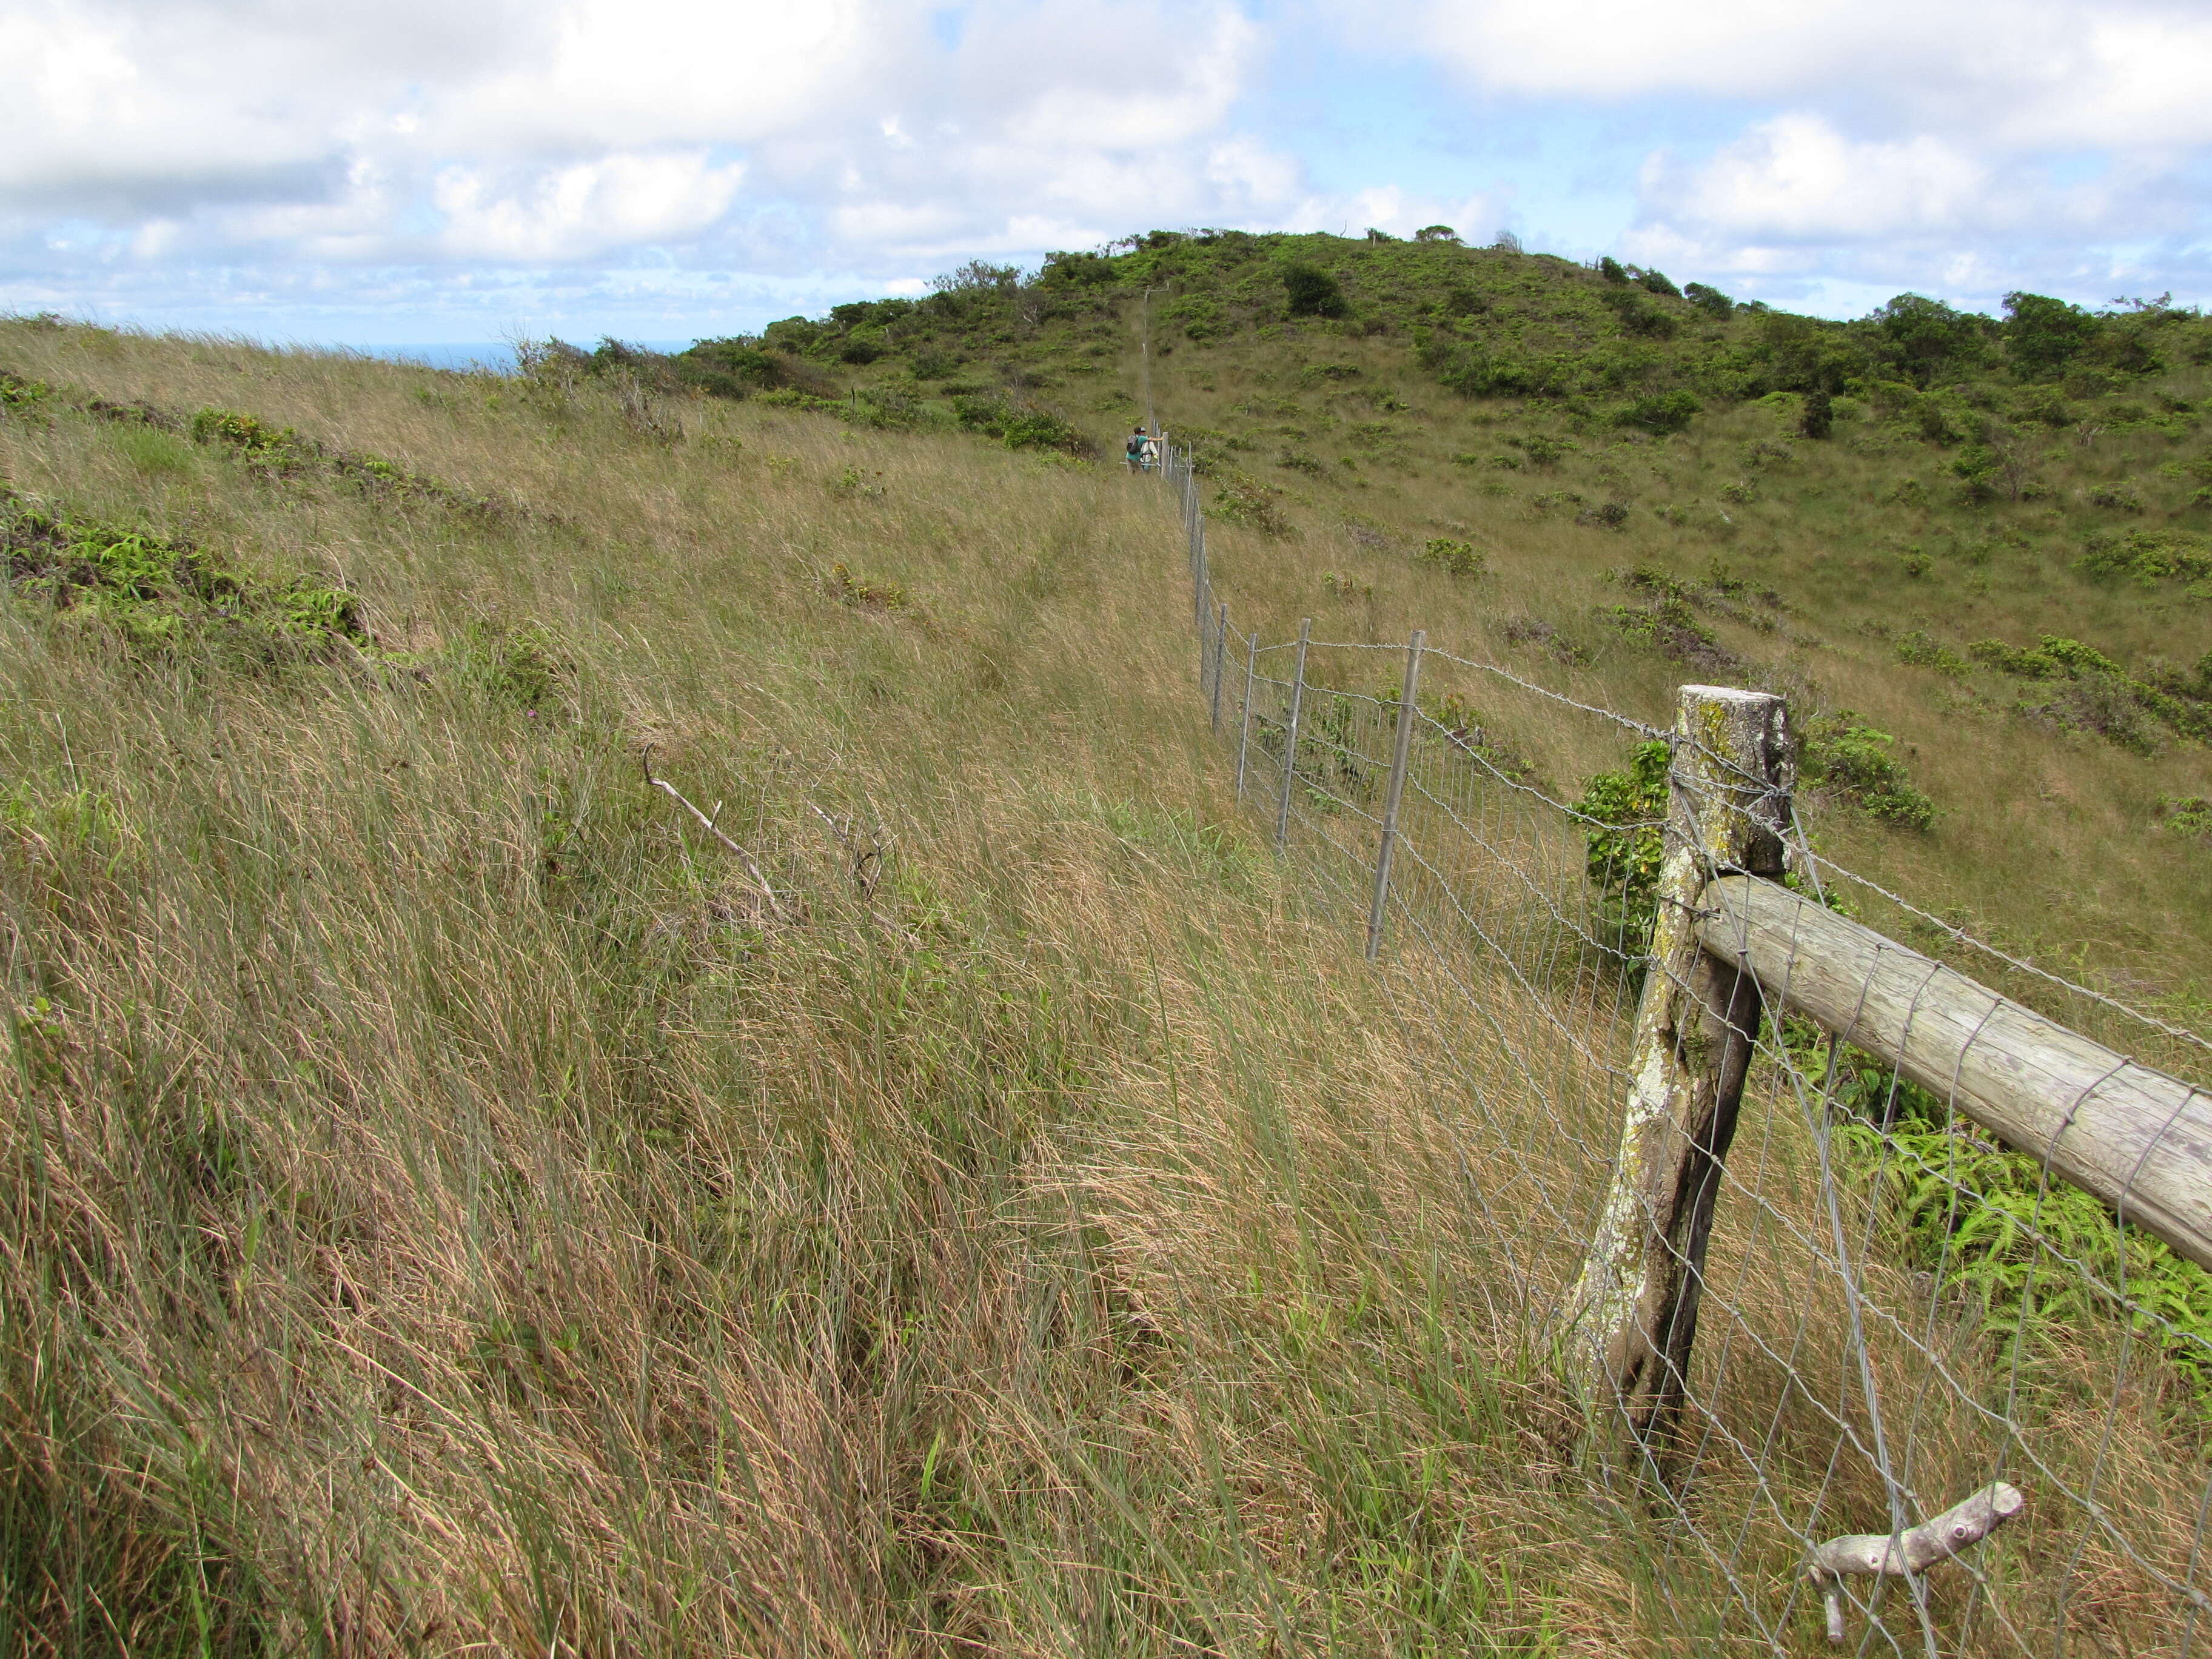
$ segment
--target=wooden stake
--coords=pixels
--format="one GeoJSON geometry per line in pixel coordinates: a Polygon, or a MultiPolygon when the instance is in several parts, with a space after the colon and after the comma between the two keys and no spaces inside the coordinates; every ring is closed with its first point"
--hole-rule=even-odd
{"type": "Polygon", "coordinates": [[[1784,702],[1774,696],[1722,688],[1681,687],[1670,768],[1669,811],[1648,974],[1643,988],[1630,1063],[1630,1089],[1610,1192],[1572,1302],[1565,1365],[1587,1414],[1586,1449],[1598,1462],[1663,1470],[1664,1455],[1682,1401],[1702,1291],[1702,1269],[1724,1160],[1732,1140],[1759,1013],[1758,981],[1705,951],[1695,930],[1699,900],[1710,879],[1726,872],[1779,877],[1790,805],[1784,702]]]}

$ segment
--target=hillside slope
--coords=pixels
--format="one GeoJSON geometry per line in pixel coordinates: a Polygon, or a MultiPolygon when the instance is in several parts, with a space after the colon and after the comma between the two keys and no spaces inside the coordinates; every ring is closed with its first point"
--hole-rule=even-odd
{"type": "Polygon", "coordinates": [[[1149,411],[1210,469],[1220,577],[1248,625],[1286,638],[1305,614],[1329,637],[1401,638],[1408,627],[1655,719],[1682,678],[1753,683],[1792,695],[1802,727],[1887,734],[1847,744],[1819,817],[1832,849],[2007,941],[2201,1020],[2212,965],[2212,446],[2203,421],[2212,321],[2159,301],[2096,313],[2021,295],[2002,323],[1905,295],[1860,324],[1832,324],[1748,306],[1626,267],[1592,270],[1547,256],[1429,241],[1155,232],[1103,255],[1056,255],[1034,279],[975,264],[927,300],[859,303],[771,325],[758,341],[707,343],[673,367],[748,362],[756,378],[719,388],[827,407],[866,424],[969,427],[1024,446],[1073,445],[1117,458],[1120,434],[1149,411]],[[1929,797],[1936,816],[1921,830],[1867,777],[1867,757],[1929,797]]]}
{"type": "MultiPolygon", "coordinates": [[[[1501,1267],[1530,1180],[1580,1214],[1596,1177],[1563,1146],[1510,1162],[1469,1147],[1466,1125],[1534,1108],[1522,1076],[1400,1018],[1340,917],[1318,917],[1245,821],[1190,690],[1187,592],[1172,516],[1153,488],[1054,451],[1051,413],[988,392],[1024,448],[886,413],[888,395],[691,397],[657,389],[659,367],[546,355],[511,380],[17,319],[1,322],[0,933],[9,1005],[0,1124],[0,1653],[1702,1654],[1771,1647],[1739,1616],[1741,1581],[1784,1607],[1800,1562],[1790,1516],[1881,1513],[1880,1492],[1832,1474],[1841,1346],[1730,1385],[1771,1449],[1724,1567],[1584,1492],[1561,1462],[1571,1428],[1501,1267]]],[[[2029,922],[1973,839],[2030,833],[1954,791],[2020,763],[1936,744],[1942,688],[1977,732],[2032,732],[2076,807],[2048,818],[2069,857],[2202,752],[2162,733],[2152,755],[1964,705],[1975,684],[1890,666],[1889,641],[1766,605],[1818,647],[1759,629],[1757,592],[1600,580],[1650,528],[1529,518],[1522,473],[1373,473],[1216,486],[1285,515],[1223,529],[1217,563],[1267,626],[1311,611],[1383,638],[1415,622],[1648,713],[1682,670],[1595,607],[1631,606],[1741,653],[1750,672],[1832,676],[1875,717],[1929,720],[1911,769],[1948,810],[1923,837],[1835,799],[1822,828],[2029,922]],[[1487,553],[1487,577],[1424,562],[1431,536],[1487,553]]],[[[1291,341],[1227,343],[1166,419],[1222,421],[1269,374],[1316,423],[1371,380],[1473,429],[1391,336],[1324,337],[1359,372],[1296,386],[1291,341]]],[[[2114,1478],[2156,1521],[2202,1472],[2191,1381],[2174,1366],[2129,1385],[2114,1478]]],[[[1780,418],[1754,402],[1641,447],[1584,433],[1556,466],[1695,465],[1780,418]]],[[[2062,917],[2139,921],[2130,957],[2179,976],[2193,950],[2146,896],[2118,896],[2119,837],[2062,917]]],[[[2069,1328],[2029,1380],[2063,1430],[2124,1337],[2069,1328]]],[[[2101,1556],[2078,1605],[2123,1647],[2167,1605],[2101,1556]]],[[[1950,1363],[1999,1395],[2002,1351],[1962,1316],[1950,1363]]],[[[1561,750],[1566,781],[1622,754],[1561,750]]],[[[1809,1603],[1783,1634],[1824,1651],[1809,1603]]],[[[1837,444],[1771,476],[1818,478],[1837,444]]]]}

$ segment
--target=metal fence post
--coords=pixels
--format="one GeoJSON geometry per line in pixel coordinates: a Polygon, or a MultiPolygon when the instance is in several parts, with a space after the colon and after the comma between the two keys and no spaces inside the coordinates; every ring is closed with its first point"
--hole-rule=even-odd
{"type": "Polygon", "coordinates": [[[1274,838],[1275,849],[1280,853],[1285,845],[1291,811],[1306,665],[1312,619],[1301,620],[1293,682],[1285,727],[1282,775],[1274,838]]]}
{"type": "Polygon", "coordinates": [[[1669,809],[1650,946],[1626,1073],[1630,1083],[1613,1180],[1572,1301],[1564,1360],[1585,1413],[1584,1447],[1600,1463],[1666,1474],[1687,1380],[1711,1226],[1762,1010],[1757,979],[1705,950],[1696,929],[1707,884],[1728,872],[1779,878],[1790,807],[1784,700],[1765,693],[1692,685],[1681,687],[1669,769],[1669,809]]]}
{"type": "Polygon", "coordinates": [[[1243,696],[1241,712],[1236,787],[1237,799],[1241,802],[1244,797],[1253,699],[1255,684],[1257,634],[1256,629],[1247,637],[1247,662],[1243,696]]]}
{"type": "Polygon", "coordinates": [[[1425,631],[1415,629],[1410,635],[1397,720],[1392,769],[1387,790],[1364,951],[1365,958],[1371,963],[1377,956],[1383,929],[1400,810],[1408,770],[1412,735],[1419,716],[1416,700],[1421,656],[1425,645],[1425,631]]]}
{"type": "Polygon", "coordinates": [[[1194,620],[1202,642],[1204,635],[1209,584],[1206,547],[1202,527],[1195,543],[1194,578],[1194,620]]]}
{"type": "Polygon", "coordinates": [[[1225,602],[1219,602],[1212,656],[1212,676],[1211,712],[1211,728],[1217,736],[1220,730],[1225,644],[1228,629],[1228,611],[1225,602]]]}

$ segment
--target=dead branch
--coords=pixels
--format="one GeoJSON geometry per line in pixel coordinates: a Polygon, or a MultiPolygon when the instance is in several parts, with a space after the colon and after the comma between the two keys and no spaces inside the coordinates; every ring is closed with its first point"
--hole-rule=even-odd
{"type": "Polygon", "coordinates": [[[720,830],[714,821],[664,779],[655,777],[650,769],[649,750],[641,759],[647,783],[664,791],[691,813],[705,830],[735,854],[761,890],[772,915],[779,921],[789,921],[789,916],[759,865],[747,849],[720,830]]]}
{"type": "Polygon", "coordinates": [[[1807,1562],[1807,1575],[1824,1595],[1828,1639],[1838,1644],[1845,1639],[1840,1580],[1845,1575],[1915,1576],[1971,1548],[2023,1510],[2027,1499],[2020,1490],[2002,1481],[1994,1483],[1948,1510],[1896,1537],[1879,1534],[1844,1535],[1816,1547],[1807,1562]]]}

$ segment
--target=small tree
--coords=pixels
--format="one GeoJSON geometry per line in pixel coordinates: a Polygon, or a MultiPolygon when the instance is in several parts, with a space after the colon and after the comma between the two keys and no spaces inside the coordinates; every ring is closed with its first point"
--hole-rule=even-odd
{"type": "Polygon", "coordinates": [[[1686,285],[1683,290],[1685,297],[1698,308],[1718,319],[1725,319],[1732,314],[1735,307],[1733,300],[1721,290],[1704,283],[1693,282],[1686,285]]]}
{"type": "Polygon", "coordinates": [[[1978,363],[1984,355],[1984,330],[1992,326],[1985,318],[1959,311],[1941,301],[1909,293],[1899,295],[1865,319],[1879,351],[1917,386],[1927,387],[1940,371],[1950,367],[1968,367],[1978,363]]]}
{"type": "Polygon", "coordinates": [[[2059,373],[2096,339],[2101,320],[2081,307],[2047,296],[2014,290],[2003,297],[2007,318],[2002,328],[2007,361],[2022,376],[2043,376],[2059,373]]]}
{"type": "Polygon", "coordinates": [[[1807,393],[1799,427],[1801,435],[1809,440],[1825,440],[1832,436],[1833,427],[1832,396],[1824,386],[1807,393]]]}
{"type": "Polygon", "coordinates": [[[1440,242],[1457,244],[1461,238],[1453,228],[1440,223],[1420,228],[1414,233],[1414,240],[1420,243],[1440,242]]]}
{"type": "Polygon", "coordinates": [[[1335,276],[1318,266],[1304,262],[1290,262],[1282,270],[1290,315],[1340,318],[1348,315],[1349,307],[1335,276]]]}
{"type": "Polygon", "coordinates": [[[991,291],[1009,293],[1019,284],[1021,272],[1018,265],[994,265],[981,259],[972,259],[951,271],[932,278],[931,288],[939,293],[991,291]]]}

